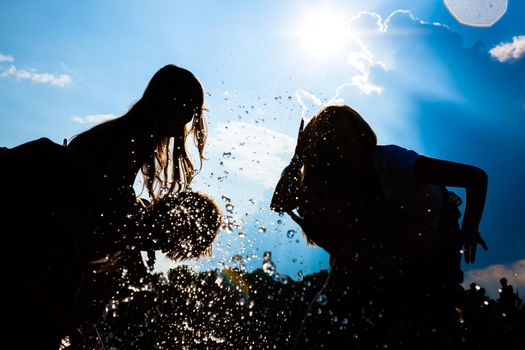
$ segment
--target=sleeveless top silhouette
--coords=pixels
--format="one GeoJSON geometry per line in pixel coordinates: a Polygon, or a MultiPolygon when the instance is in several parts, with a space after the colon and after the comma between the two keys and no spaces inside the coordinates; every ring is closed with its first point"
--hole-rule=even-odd
{"type": "Polygon", "coordinates": [[[381,145],[376,148],[374,160],[375,169],[379,178],[386,203],[390,209],[397,211],[406,215],[413,220],[432,229],[437,229],[443,204],[443,196],[441,187],[437,185],[427,184],[423,183],[417,179],[413,173],[413,169],[416,162],[420,155],[414,151],[406,149],[396,145],[381,145]]]}

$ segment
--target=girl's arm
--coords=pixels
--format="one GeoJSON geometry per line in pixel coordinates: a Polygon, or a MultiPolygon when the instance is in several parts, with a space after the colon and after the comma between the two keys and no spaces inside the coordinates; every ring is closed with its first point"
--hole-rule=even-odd
{"type": "Polygon", "coordinates": [[[477,167],[443,160],[420,156],[414,166],[414,174],[421,182],[432,184],[438,184],[455,187],[463,187],[466,191],[466,201],[464,217],[462,223],[464,255],[466,263],[472,263],[475,261],[477,244],[480,244],[484,250],[489,249],[479,233],[479,227],[485,203],[487,189],[488,177],[485,171],[477,167]]]}

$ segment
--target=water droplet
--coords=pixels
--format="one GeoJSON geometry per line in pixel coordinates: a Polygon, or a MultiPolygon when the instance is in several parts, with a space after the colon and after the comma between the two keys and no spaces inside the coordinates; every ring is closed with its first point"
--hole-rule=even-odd
{"type": "Polygon", "coordinates": [[[223,222],[221,226],[221,228],[227,232],[227,233],[231,233],[233,230],[233,224],[230,219],[229,217],[225,217],[224,219],[223,217],[223,222]]]}
{"type": "Polygon", "coordinates": [[[269,275],[271,275],[270,276],[275,274],[275,270],[276,270],[275,266],[271,260],[270,261],[264,262],[263,265],[263,271],[269,275]]]}
{"type": "Polygon", "coordinates": [[[264,226],[260,226],[258,229],[259,234],[260,233],[264,233],[266,232],[266,228],[264,226]]]}
{"type": "Polygon", "coordinates": [[[294,236],[296,232],[295,230],[291,229],[287,231],[287,235],[288,239],[292,239],[294,236]]]}
{"type": "MultiPolygon", "coordinates": [[[[269,275],[272,276],[276,275],[276,269],[275,265],[271,259],[271,252],[269,251],[265,251],[263,255],[263,271],[269,275]]],[[[279,276],[274,276],[277,277],[279,276]]]]}
{"type": "MultiPolygon", "coordinates": [[[[223,278],[222,275],[218,275],[215,281],[215,284],[219,285],[217,286],[222,286],[223,282],[223,278]]],[[[213,304],[213,301],[210,301],[211,304],[213,304]]],[[[211,306],[210,304],[209,306],[211,306]]]]}
{"type": "Polygon", "coordinates": [[[231,156],[231,152],[225,152],[224,151],[223,156],[225,159],[229,159],[231,156]]]}
{"type": "Polygon", "coordinates": [[[237,255],[232,256],[232,258],[231,258],[233,262],[238,263],[242,262],[242,260],[243,260],[241,255],[237,254],[237,255]]]}
{"type": "Polygon", "coordinates": [[[240,238],[242,238],[246,237],[246,233],[242,231],[240,231],[238,235],[239,235],[240,238]]]}
{"type": "Polygon", "coordinates": [[[298,281],[302,281],[304,277],[303,273],[300,269],[297,273],[298,281]]]}
{"type": "Polygon", "coordinates": [[[321,305],[326,305],[328,301],[328,299],[325,294],[320,294],[317,298],[317,302],[321,305]]]}

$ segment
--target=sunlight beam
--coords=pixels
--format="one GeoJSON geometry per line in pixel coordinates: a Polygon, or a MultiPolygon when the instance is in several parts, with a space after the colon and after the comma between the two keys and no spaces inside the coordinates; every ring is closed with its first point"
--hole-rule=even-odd
{"type": "Polygon", "coordinates": [[[328,9],[325,8],[321,9],[311,9],[305,12],[299,21],[295,33],[302,47],[306,52],[315,57],[320,59],[335,56],[344,53],[344,49],[348,36],[348,27],[344,17],[328,9]]]}

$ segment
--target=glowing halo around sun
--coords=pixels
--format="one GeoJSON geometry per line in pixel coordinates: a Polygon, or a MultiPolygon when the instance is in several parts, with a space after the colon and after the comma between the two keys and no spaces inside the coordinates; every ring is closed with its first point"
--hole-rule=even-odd
{"type": "Polygon", "coordinates": [[[294,35],[299,41],[303,49],[308,53],[317,58],[325,58],[334,56],[343,53],[345,44],[349,36],[347,24],[344,16],[338,14],[328,9],[313,9],[304,13],[297,24],[294,35]]]}
{"type": "Polygon", "coordinates": [[[485,27],[493,26],[505,13],[507,9],[508,1],[506,0],[443,0],[449,12],[461,23],[468,26],[485,27]]]}

